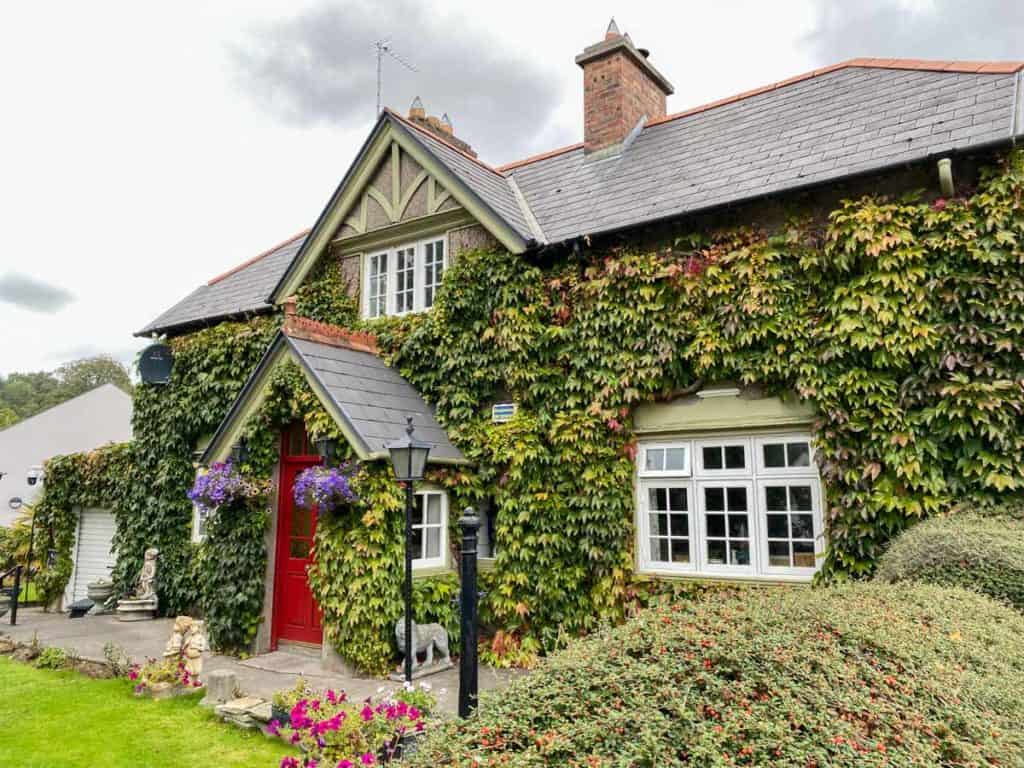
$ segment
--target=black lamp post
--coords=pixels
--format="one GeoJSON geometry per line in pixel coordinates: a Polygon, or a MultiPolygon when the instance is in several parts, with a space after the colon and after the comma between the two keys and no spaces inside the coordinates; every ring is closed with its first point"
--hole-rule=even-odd
{"type": "Polygon", "coordinates": [[[412,630],[412,534],[413,482],[422,479],[431,446],[414,438],[413,417],[407,417],[406,438],[394,441],[387,445],[396,478],[400,482],[405,483],[406,494],[405,517],[405,540],[404,623],[405,627],[404,672],[405,681],[411,684],[413,661],[412,630]]]}

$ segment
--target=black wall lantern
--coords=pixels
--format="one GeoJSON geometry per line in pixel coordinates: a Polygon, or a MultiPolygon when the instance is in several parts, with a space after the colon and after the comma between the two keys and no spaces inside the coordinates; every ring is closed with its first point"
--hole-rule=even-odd
{"type": "Polygon", "coordinates": [[[413,416],[409,416],[407,420],[406,437],[387,444],[396,478],[399,482],[405,483],[406,498],[405,515],[405,570],[404,593],[404,678],[407,683],[411,683],[414,653],[412,642],[412,538],[413,482],[423,478],[431,446],[414,438],[413,416]]]}
{"type": "Polygon", "coordinates": [[[324,436],[317,439],[316,442],[317,452],[325,466],[334,459],[336,451],[336,441],[332,438],[324,436]]]}
{"type": "Polygon", "coordinates": [[[238,442],[233,445],[231,449],[231,457],[234,464],[237,465],[248,462],[249,458],[249,452],[248,443],[245,438],[241,438],[238,442]]]}

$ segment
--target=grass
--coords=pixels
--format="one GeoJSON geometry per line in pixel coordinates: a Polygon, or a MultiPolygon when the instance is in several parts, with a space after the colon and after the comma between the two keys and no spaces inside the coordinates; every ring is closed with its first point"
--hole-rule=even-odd
{"type": "Polygon", "coordinates": [[[213,714],[198,706],[198,695],[162,701],[134,698],[130,683],[122,679],[94,680],[70,671],[56,672],[36,669],[0,656],[0,763],[6,768],[90,768],[101,765],[105,768],[178,768],[185,765],[201,765],[210,768],[231,768],[235,766],[276,768],[287,747],[256,732],[245,732],[219,722],[213,714]]]}

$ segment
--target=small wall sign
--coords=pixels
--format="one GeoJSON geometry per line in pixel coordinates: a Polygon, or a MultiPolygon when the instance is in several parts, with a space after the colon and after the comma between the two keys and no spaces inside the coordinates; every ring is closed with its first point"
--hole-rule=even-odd
{"type": "Polygon", "coordinates": [[[167,344],[157,343],[145,348],[140,355],[138,366],[141,380],[145,383],[150,384],[162,385],[167,384],[170,380],[173,363],[173,352],[167,344]]]}

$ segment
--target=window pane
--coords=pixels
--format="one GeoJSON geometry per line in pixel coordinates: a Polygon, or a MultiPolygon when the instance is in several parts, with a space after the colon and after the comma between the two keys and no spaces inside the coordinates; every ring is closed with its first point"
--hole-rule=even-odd
{"type": "Polygon", "coordinates": [[[703,465],[705,469],[712,470],[722,469],[723,465],[722,454],[722,449],[717,445],[712,447],[704,447],[702,452],[703,458],[703,465]]]}
{"type": "Polygon", "coordinates": [[[748,515],[735,515],[731,514],[728,516],[729,532],[729,536],[733,538],[748,538],[749,534],[748,519],[748,515]]]}
{"type": "Polygon", "coordinates": [[[312,537],[312,510],[296,507],[292,509],[291,528],[290,532],[292,536],[307,537],[312,537]]]}
{"type": "Polygon", "coordinates": [[[669,562],[669,545],[667,539],[652,538],[650,542],[651,544],[651,552],[650,557],[652,561],[665,562],[669,562]]]}
{"type": "Polygon", "coordinates": [[[689,548],[689,542],[687,541],[673,540],[671,545],[672,557],[672,562],[677,563],[690,563],[689,548]]]}
{"type": "Polygon", "coordinates": [[[785,446],[782,444],[765,444],[763,447],[764,461],[765,467],[785,467],[785,446]]]}
{"type": "Polygon", "coordinates": [[[790,509],[796,511],[812,511],[812,494],[810,486],[789,486],[790,505],[790,509]]]}
{"type": "Polygon", "coordinates": [[[665,470],[680,471],[685,469],[686,453],[686,448],[670,448],[666,450],[665,465],[665,470]]]}
{"type": "Polygon", "coordinates": [[[745,511],[748,509],[747,504],[747,489],[744,487],[731,487],[727,489],[727,497],[728,509],[731,511],[745,511]]]}
{"type": "Polygon", "coordinates": [[[427,502],[427,524],[440,524],[441,520],[441,496],[438,494],[430,494],[426,496],[427,502]]]}
{"type": "Polygon", "coordinates": [[[745,468],[745,451],[743,445],[737,446],[725,446],[725,467],[728,469],[741,469],[745,468]]]}
{"type": "Polygon", "coordinates": [[[305,539],[291,539],[289,546],[289,555],[291,558],[302,559],[306,559],[309,557],[310,549],[310,542],[305,539]]]}
{"type": "Polygon", "coordinates": [[[441,553],[440,547],[441,535],[441,531],[439,527],[431,527],[426,529],[426,558],[439,558],[441,553]]]}
{"type": "Polygon", "coordinates": [[[413,559],[422,559],[423,555],[423,527],[414,527],[412,530],[412,541],[411,550],[413,559]]]}
{"type": "Polygon", "coordinates": [[[670,488],[668,492],[670,509],[674,511],[685,511],[688,509],[686,488],[670,488]]]}
{"type": "Polygon", "coordinates": [[[785,539],[789,537],[788,518],[785,514],[767,514],[767,534],[770,539],[785,539]]]}
{"type": "Polygon", "coordinates": [[[789,467],[804,467],[809,466],[809,455],[810,457],[809,445],[804,441],[799,443],[789,443],[787,447],[788,463],[789,467]]]}
{"type": "Polygon", "coordinates": [[[788,542],[775,542],[769,542],[769,565],[773,567],[790,567],[790,546],[788,542]]]}
{"type": "Polygon", "coordinates": [[[730,545],[730,564],[745,566],[750,564],[750,547],[749,542],[732,542],[730,545]]]}
{"type": "Polygon", "coordinates": [[[645,467],[647,471],[663,471],[664,467],[664,449],[645,449],[645,458],[646,462],[645,467]]]}
{"type": "Polygon", "coordinates": [[[666,511],[667,509],[667,503],[666,488],[649,488],[649,510],[666,511]]]}
{"type": "Polygon", "coordinates": [[[725,496],[723,488],[705,488],[705,509],[708,511],[724,511],[725,507],[725,496]]]}
{"type": "Polygon", "coordinates": [[[414,496],[414,502],[412,512],[412,521],[413,525],[423,525],[423,513],[424,497],[421,493],[414,496]]]}
{"type": "Polygon", "coordinates": [[[787,488],[784,486],[769,486],[765,488],[766,500],[766,509],[774,511],[787,511],[787,488]]]}
{"type": "Polygon", "coordinates": [[[813,517],[809,514],[795,514],[791,516],[792,536],[795,539],[813,539],[814,535],[813,528],[813,517]]]}
{"type": "Polygon", "coordinates": [[[666,536],[669,534],[668,525],[668,516],[664,514],[650,514],[649,519],[650,531],[651,535],[659,535],[666,536]]]}
{"type": "Polygon", "coordinates": [[[725,537],[725,516],[720,514],[710,514],[706,516],[706,522],[707,536],[712,537],[725,537]]]}
{"type": "Polygon", "coordinates": [[[708,562],[711,564],[726,564],[726,541],[707,541],[708,562]]]}
{"type": "Polygon", "coordinates": [[[688,515],[684,514],[671,515],[671,524],[672,528],[671,533],[673,537],[686,537],[689,535],[688,528],[688,515]]]}
{"type": "Polygon", "coordinates": [[[811,568],[815,567],[815,560],[813,543],[809,542],[793,542],[793,565],[796,567],[802,567],[811,568]]]}
{"type": "Polygon", "coordinates": [[[396,253],[396,302],[395,306],[397,312],[405,312],[412,311],[414,307],[415,283],[415,248],[399,249],[396,253]]]}

